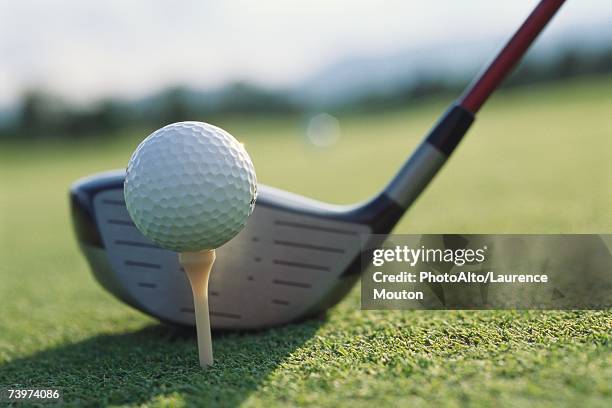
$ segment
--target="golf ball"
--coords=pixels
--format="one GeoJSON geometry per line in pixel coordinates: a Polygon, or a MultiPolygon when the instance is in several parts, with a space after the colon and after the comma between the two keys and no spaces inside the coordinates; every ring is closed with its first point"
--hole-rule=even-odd
{"type": "Polygon", "coordinates": [[[124,193],[127,209],[137,228],[148,238],[161,247],[179,252],[213,249],[223,245],[241,231],[253,210],[257,192],[257,183],[253,164],[243,145],[227,132],[210,124],[192,121],[170,124],[152,133],[137,147],[128,164],[124,187],[124,193]]]}

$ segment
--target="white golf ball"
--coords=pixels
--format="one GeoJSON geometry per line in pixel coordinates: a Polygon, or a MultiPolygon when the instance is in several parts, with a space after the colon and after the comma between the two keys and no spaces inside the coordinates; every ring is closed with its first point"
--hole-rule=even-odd
{"type": "Polygon", "coordinates": [[[124,193],[127,209],[137,228],[153,242],[164,248],[179,252],[218,248],[240,232],[253,210],[257,192],[257,183],[253,164],[244,147],[229,133],[215,126],[200,122],[178,122],[164,127],[151,134],[137,147],[128,164],[124,187],[124,193]]]}

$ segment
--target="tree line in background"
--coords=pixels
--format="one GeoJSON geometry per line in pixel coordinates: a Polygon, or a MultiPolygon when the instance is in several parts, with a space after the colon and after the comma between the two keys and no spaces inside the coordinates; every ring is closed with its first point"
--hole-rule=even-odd
{"type": "MultiPolygon", "coordinates": [[[[247,83],[236,83],[205,97],[187,88],[175,87],[167,90],[148,101],[136,103],[109,99],[84,109],[77,108],[66,103],[59,98],[39,90],[25,92],[13,120],[6,121],[0,128],[0,138],[5,139],[75,138],[111,135],[121,128],[138,125],[154,127],[188,118],[203,120],[212,116],[234,114],[248,115],[252,114],[259,115],[300,114],[317,108],[304,103],[300,103],[287,92],[266,90],[247,83]]],[[[546,64],[528,61],[521,66],[519,70],[507,80],[504,87],[516,87],[537,83],[558,81],[574,77],[612,73],[612,49],[586,57],[576,50],[567,50],[546,64]]],[[[392,92],[367,95],[331,108],[336,112],[365,111],[377,111],[412,105],[428,98],[459,93],[464,83],[452,83],[436,77],[426,77],[407,85],[399,86],[392,92]]]]}

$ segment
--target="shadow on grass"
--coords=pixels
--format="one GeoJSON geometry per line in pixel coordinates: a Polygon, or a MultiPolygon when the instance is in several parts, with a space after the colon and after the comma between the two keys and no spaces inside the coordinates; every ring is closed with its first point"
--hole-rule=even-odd
{"type": "Polygon", "coordinates": [[[184,399],[187,405],[212,406],[235,406],[243,401],[260,386],[276,367],[314,335],[321,324],[320,320],[310,320],[301,324],[263,331],[238,333],[218,332],[214,334],[215,365],[203,371],[198,365],[195,331],[159,325],[152,325],[137,331],[123,334],[101,335],[82,341],[42,351],[28,357],[17,359],[0,366],[0,384],[24,388],[29,387],[62,388],[65,402],[74,405],[142,404],[158,397],[184,399]]]}

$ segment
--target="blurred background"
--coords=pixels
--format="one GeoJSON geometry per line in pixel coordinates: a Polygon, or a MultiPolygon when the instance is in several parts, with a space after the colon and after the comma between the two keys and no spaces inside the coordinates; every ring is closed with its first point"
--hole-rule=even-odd
{"type": "MultiPolygon", "coordinates": [[[[508,2],[435,0],[431,2],[389,1],[382,7],[376,1],[233,1],[229,2],[113,1],[92,4],[71,0],[41,2],[0,2],[0,160],[4,230],[23,230],[42,204],[53,215],[53,234],[70,234],[65,193],[74,179],[100,171],[124,167],[135,146],[153,130],[176,120],[201,120],[224,127],[247,145],[262,182],[333,202],[346,203],[367,198],[385,184],[443,110],[513,32],[538,1],[530,0],[508,2]]],[[[485,107],[469,136],[448,166],[398,229],[411,231],[512,232],[605,231],[610,225],[610,135],[612,131],[612,5],[606,0],[569,1],[529,53],[525,61],[485,107]]],[[[2,235],[10,247],[16,240],[2,235]]]]}
{"type": "MultiPolygon", "coordinates": [[[[414,2],[389,0],[382,8],[376,1],[237,1],[227,2],[193,1],[181,2],[113,1],[91,4],[73,0],[40,2],[33,1],[3,2],[0,11],[0,78],[0,139],[5,140],[112,138],[118,129],[135,126],[154,127],[178,120],[215,118],[221,115],[306,115],[307,121],[318,112],[376,112],[415,106],[435,97],[452,98],[511,33],[536,2],[527,0],[497,4],[484,0],[414,2]]],[[[612,6],[605,0],[570,1],[532,51],[520,70],[505,86],[515,88],[612,73],[612,6]]],[[[320,140],[314,133],[336,133],[334,122],[327,116],[318,118],[310,131],[314,144],[328,144],[334,140],[320,140]]]]}
{"type": "MultiPolygon", "coordinates": [[[[183,342],[180,349],[162,339],[150,347],[151,335],[120,337],[152,324],[152,320],[115,300],[94,282],[72,234],[67,190],[76,179],[102,171],[124,167],[139,142],[154,130],[173,121],[198,120],[220,125],[244,143],[254,162],[260,182],[330,202],[349,203],[365,199],[382,188],[453,99],[526,17],[538,1],[438,0],[195,1],[0,1],[0,310],[0,383],[58,385],[74,395],[90,395],[93,388],[124,390],[129,397],[110,397],[110,401],[148,401],[139,378],[149,378],[151,363],[126,381],[119,375],[110,384],[103,367],[112,366],[121,374],[145,350],[155,350],[151,361],[158,361],[161,374],[148,381],[154,385],[169,372],[184,373],[182,364],[193,356],[192,342],[183,342]],[[179,356],[169,369],[168,350],[179,356]],[[119,336],[119,342],[105,341],[105,336],[119,336]],[[88,379],[79,390],[75,379],[88,379]],[[105,355],[109,360],[90,360],[94,356],[105,355]]],[[[450,161],[398,225],[398,233],[611,233],[612,221],[612,3],[608,0],[568,0],[518,69],[486,105],[450,161]]],[[[337,321],[360,329],[365,318],[358,310],[358,290],[333,312],[325,333],[343,331],[337,321]]],[[[595,353],[589,366],[581,356],[573,367],[562,361],[550,369],[579,377],[578,389],[590,390],[598,384],[582,373],[599,373],[593,362],[606,361],[595,353]]],[[[550,389],[562,399],[571,381],[535,371],[534,378],[560,378],[550,389]]],[[[484,375],[471,377],[478,388],[464,385],[469,376],[459,375],[461,392],[473,388],[477,393],[490,378],[484,375]]],[[[421,318],[416,324],[429,334],[430,315],[403,314],[401,318],[421,318]]],[[[389,377],[381,377],[382,390],[406,390],[393,384],[397,375],[392,370],[389,377]]],[[[462,315],[448,314],[441,321],[463,327],[462,315]]],[[[222,353],[232,344],[232,337],[216,342],[222,353]]],[[[252,347],[251,337],[246,336],[237,351],[252,347]]],[[[242,379],[220,377],[220,383],[239,383],[242,379]]],[[[289,389],[290,381],[269,389],[289,389]]],[[[474,365],[471,373],[481,373],[483,365],[474,365]]],[[[539,356],[528,344],[526,355],[539,356]]],[[[286,329],[294,336],[302,325],[286,329]]],[[[448,389],[446,382],[431,395],[448,389]]],[[[181,384],[193,384],[188,374],[181,384]]],[[[214,393],[217,386],[202,388],[214,393]]]]}

